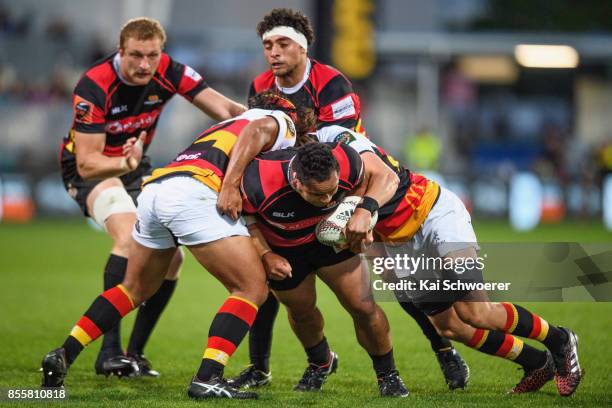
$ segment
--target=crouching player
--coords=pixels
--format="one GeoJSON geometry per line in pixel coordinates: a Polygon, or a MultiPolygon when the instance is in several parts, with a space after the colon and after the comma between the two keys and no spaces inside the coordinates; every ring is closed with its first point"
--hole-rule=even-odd
{"type": "Polygon", "coordinates": [[[237,117],[220,123],[205,131],[167,166],[155,170],[144,186],[138,201],[137,221],[133,231],[126,277],[122,283],[102,293],[79,320],[61,347],[49,352],[42,361],[43,386],[52,387],[62,386],[69,367],[86,346],[120,321],[125,315],[154,294],[161,284],[177,245],[185,245],[202,266],[220,281],[230,294],[219,310],[210,327],[208,341],[201,364],[188,389],[191,398],[256,398],[258,394],[238,391],[227,384],[222,378],[225,365],[248,331],[255,317],[258,307],[267,297],[266,275],[243,220],[236,222],[219,214],[216,208],[217,195],[226,171],[241,173],[244,162],[230,159],[234,156],[252,158],[260,151],[280,149],[294,144],[296,135],[293,119],[298,123],[298,129],[311,129],[312,113],[298,116],[292,103],[274,94],[258,94],[249,102],[252,109],[237,117]]]}
{"type": "MultiPolygon", "coordinates": [[[[456,292],[444,293],[444,301],[428,301],[426,296],[414,305],[426,313],[441,336],[455,340],[486,354],[502,357],[521,365],[524,370],[524,376],[510,392],[521,393],[537,391],[547,382],[554,378],[560,395],[569,396],[576,390],[582,376],[578,358],[576,334],[568,329],[551,325],[546,320],[516,304],[490,302],[485,291],[456,292]],[[538,341],[546,347],[546,352],[524,343],[519,337],[531,338],[538,341]]],[[[393,199],[382,205],[366,195],[362,206],[372,211],[378,211],[378,222],[374,230],[388,245],[387,249],[393,254],[398,252],[412,254],[416,251],[445,259],[476,259],[477,242],[469,214],[463,204],[455,194],[420,175],[411,172],[398,166],[398,170],[405,173],[393,199]]],[[[319,140],[343,140],[360,151],[371,141],[356,133],[337,126],[323,128],[317,132],[319,140]]]]}
{"type": "MultiPolygon", "coordinates": [[[[347,250],[338,253],[320,244],[315,237],[315,225],[323,218],[331,213],[346,194],[363,184],[366,192],[384,204],[393,194],[398,182],[396,175],[375,155],[367,153],[362,158],[354,149],[343,144],[310,143],[299,148],[267,153],[256,158],[245,170],[242,187],[244,195],[243,209],[245,213],[254,216],[250,229],[269,277],[269,285],[281,302],[286,306],[291,326],[306,352],[308,364],[294,391],[319,391],[330,374],[336,371],[339,357],[331,350],[323,331],[324,325],[323,317],[316,305],[315,274],[327,284],[353,319],[358,341],[370,356],[382,396],[406,397],[408,392],[395,367],[388,321],[382,309],[362,290],[364,286],[359,257],[347,250]]],[[[357,242],[368,235],[370,217],[367,211],[364,218],[354,217],[349,229],[357,242]]]]}

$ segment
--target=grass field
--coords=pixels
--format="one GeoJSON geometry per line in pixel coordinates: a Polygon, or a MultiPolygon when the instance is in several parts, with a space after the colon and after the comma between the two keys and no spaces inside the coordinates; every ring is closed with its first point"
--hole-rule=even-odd
{"type": "MultiPolygon", "coordinates": [[[[326,333],[330,344],[340,357],[339,371],[329,379],[322,393],[305,395],[290,391],[305,367],[305,355],[289,328],[284,311],[279,315],[276,326],[272,358],[273,384],[261,391],[259,402],[222,401],[225,405],[238,406],[439,406],[612,406],[612,359],[611,350],[612,303],[549,303],[527,304],[533,311],[541,314],[552,323],[571,327],[579,334],[581,342],[581,362],[587,374],[576,394],[568,399],[559,398],[553,383],[547,384],[541,392],[531,395],[509,396],[504,393],[519,380],[521,373],[515,365],[498,358],[488,357],[461,346],[457,347],[471,367],[471,381],[468,390],[450,393],[444,384],[434,356],[416,325],[395,303],[382,304],[391,323],[397,365],[411,392],[410,398],[401,401],[380,398],[368,355],[358,346],[353,333],[352,322],[325,286],[319,285],[319,305],[327,321],[326,333]]],[[[34,388],[40,384],[39,364],[44,354],[61,343],[75,322],[101,290],[103,268],[111,241],[103,234],[92,231],[82,220],[70,221],[41,221],[26,225],[0,225],[0,295],[2,310],[0,321],[0,387],[34,388]]],[[[148,346],[147,354],[162,373],[160,380],[144,378],[125,380],[95,376],[92,368],[99,344],[90,345],[71,369],[67,381],[70,406],[195,406],[186,395],[186,386],[199,364],[210,321],[226,295],[221,286],[187,256],[178,287],[148,346]]],[[[531,233],[516,235],[504,223],[474,222],[480,241],[551,241],[612,242],[612,235],[599,224],[569,224],[542,227],[531,233]]],[[[225,374],[234,375],[247,363],[247,351],[244,343],[232,360],[225,374]]],[[[125,343],[134,316],[127,316],[123,331],[125,343]]],[[[220,405],[220,401],[206,403],[220,405]]]]}

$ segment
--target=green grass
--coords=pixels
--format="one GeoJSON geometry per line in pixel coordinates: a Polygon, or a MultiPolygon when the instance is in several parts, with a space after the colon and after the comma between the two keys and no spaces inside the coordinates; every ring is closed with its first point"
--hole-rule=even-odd
{"type": "MultiPolygon", "coordinates": [[[[304,353],[288,326],[285,313],[281,311],[276,325],[272,359],[273,385],[261,391],[259,402],[222,401],[224,405],[249,406],[395,406],[399,405],[434,406],[612,406],[611,379],[610,370],[612,366],[610,330],[612,326],[612,303],[540,303],[526,305],[552,322],[572,327],[579,333],[581,341],[581,359],[586,375],[576,395],[568,399],[559,398],[553,384],[547,384],[541,392],[532,395],[508,396],[504,394],[521,376],[515,365],[501,359],[488,357],[461,346],[457,347],[470,365],[472,374],[469,388],[462,392],[449,392],[444,385],[435,358],[414,322],[394,303],[382,303],[391,323],[397,365],[412,394],[405,402],[379,398],[369,358],[354,339],[352,322],[325,286],[319,287],[319,305],[327,321],[326,334],[331,345],[340,355],[339,371],[329,381],[322,393],[315,395],[296,394],[290,390],[305,368],[304,353]]],[[[102,271],[111,241],[103,234],[95,232],[80,221],[41,221],[27,225],[0,225],[0,295],[2,310],[0,321],[0,388],[13,387],[30,388],[39,386],[38,368],[43,354],[62,343],[70,328],[101,290],[102,271]]],[[[99,344],[88,347],[71,369],[67,382],[70,395],[67,405],[90,406],[196,406],[186,395],[185,390],[190,378],[198,367],[211,319],[226,295],[222,287],[188,256],[176,292],[148,346],[147,353],[162,373],[161,379],[140,379],[124,380],[94,376],[92,367],[99,344]]],[[[474,222],[480,241],[572,241],[611,242],[612,235],[599,224],[573,223],[542,227],[527,234],[515,234],[505,224],[497,222],[474,222]]],[[[234,375],[248,362],[245,343],[233,357],[225,374],[234,375]]],[[[134,316],[129,316],[123,324],[124,345],[134,316]]],[[[219,400],[209,404],[221,405],[219,400]]]]}

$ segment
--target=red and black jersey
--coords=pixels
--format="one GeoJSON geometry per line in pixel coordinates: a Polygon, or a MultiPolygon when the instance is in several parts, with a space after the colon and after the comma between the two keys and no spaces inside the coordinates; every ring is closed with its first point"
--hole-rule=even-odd
{"type": "Polygon", "coordinates": [[[283,91],[276,85],[275,78],[271,70],[262,73],[252,82],[249,92],[249,97],[265,90],[274,90],[298,106],[313,108],[318,118],[317,128],[333,125],[339,125],[356,131],[360,133],[365,133],[361,121],[361,112],[360,99],[354,91],[351,83],[345,76],[333,67],[321,63],[313,59],[309,59],[310,68],[306,82],[294,92],[283,91]]]}
{"type": "Polygon", "coordinates": [[[103,154],[107,156],[121,156],[122,146],[128,138],[138,136],[141,131],[148,131],[144,147],[146,151],[154,136],[159,116],[164,106],[177,92],[190,101],[207,86],[202,76],[191,68],[171,59],[166,53],[162,53],[158,68],[149,84],[140,86],[130,85],[122,81],[117,72],[118,54],[114,53],[88,69],[78,82],[73,93],[73,105],[74,117],[70,133],[63,139],[61,156],[63,171],[68,171],[71,166],[75,172],[74,143],[74,131],[85,133],[106,133],[106,139],[103,154]]]}
{"type": "Polygon", "coordinates": [[[347,145],[340,143],[328,143],[332,148],[332,152],[340,166],[339,183],[338,190],[329,206],[323,208],[314,206],[305,201],[293,188],[290,184],[290,161],[296,154],[296,149],[288,149],[262,154],[248,165],[242,180],[243,202],[243,212],[247,215],[255,215],[259,228],[270,245],[278,247],[294,247],[315,241],[315,225],[334,210],[346,194],[352,190],[362,182],[364,175],[363,163],[358,153],[347,145]]]}

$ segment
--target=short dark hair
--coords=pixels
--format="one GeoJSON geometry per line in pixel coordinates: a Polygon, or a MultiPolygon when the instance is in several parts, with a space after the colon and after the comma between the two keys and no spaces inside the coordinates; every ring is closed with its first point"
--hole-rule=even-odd
{"type": "Polygon", "coordinates": [[[286,8],[276,8],[264,16],[257,26],[257,32],[260,38],[266,32],[278,26],[288,26],[293,28],[304,35],[307,41],[307,45],[311,45],[314,41],[315,37],[311,22],[307,16],[301,12],[286,8]]]}
{"type": "Polygon", "coordinates": [[[340,168],[338,162],[334,156],[329,145],[318,143],[308,143],[298,148],[297,153],[292,163],[292,170],[295,171],[298,179],[301,183],[306,184],[313,180],[318,182],[322,182],[329,179],[333,172],[339,172],[340,168]]]}
{"type": "Polygon", "coordinates": [[[298,140],[300,140],[309,132],[316,130],[317,117],[314,110],[311,108],[301,106],[297,107],[288,99],[273,90],[265,90],[253,96],[248,101],[248,107],[251,109],[256,108],[270,110],[280,110],[287,114],[291,119],[295,126],[298,140]]]}

